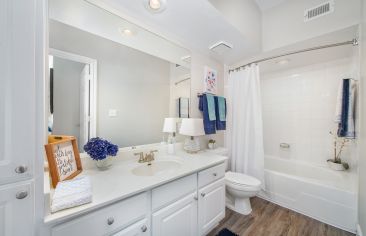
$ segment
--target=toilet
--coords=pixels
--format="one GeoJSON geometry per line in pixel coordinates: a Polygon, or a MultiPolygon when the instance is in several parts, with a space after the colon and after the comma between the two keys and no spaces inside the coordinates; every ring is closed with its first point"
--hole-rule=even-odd
{"type": "MultiPolygon", "coordinates": [[[[226,207],[232,210],[241,214],[246,215],[250,214],[252,210],[249,198],[255,196],[260,191],[261,187],[261,181],[251,176],[245,174],[234,172],[229,171],[225,173],[226,195],[226,207]]],[[[207,151],[218,155],[228,156],[228,149],[221,147],[212,150],[208,149],[207,151]]],[[[229,166],[226,166],[226,170],[228,170],[229,166]]]]}
{"type": "Polygon", "coordinates": [[[225,173],[226,195],[226,206],[230,209],[241,214],[246,215],[250,214],[252,210],[250,201],[250,197],[254,197],[261,189],[261,182],[257,179],[251,176],[240,173],[232,172],[230,171],[225,173]]]}

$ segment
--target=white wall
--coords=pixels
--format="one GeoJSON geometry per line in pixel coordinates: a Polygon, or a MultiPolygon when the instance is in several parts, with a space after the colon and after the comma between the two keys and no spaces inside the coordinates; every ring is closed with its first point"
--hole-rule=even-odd
{"type": "Polygon", "coordinates": [[[246,41],[252,43],[251,47],[259,51],[262,47],[261,43],[262,39],[262,14],[258,6],[254,0],[209,0],[212,5],[223,14],[224,18],[237,29],[242,33],[246,40],[246,41]]]}
{"type": "Polygon", "coordinates": [[[163,121],[169,114],[169,84],[170,86],[169,69],[170,63],[161,59],[111,41],[54,21],[50,21],[50,47],[80,55],[92,58],[97,60],[98,71],[97,112],[97,135],[110,140],[121,147],[160,142],[163,136],[162,131],[163,121]],[[108,117],[108,109],[117,109],[117,117],[108,117]]]}
{"type": "Polygon", "coordinates": [[[65,59],[54,57],[54,70],[53,74],[54,76],[53,101],[54,105],[53,126],[52,134],[59,135],[70,135],[74,136],[78,139],[80,136],[80,87],[81,73],[85,65],[85,64],[65,59]]]}
{"type": "Polygon", "coordinates": [[[304,20],[304,10],[325,2],[324,0],[297,0],[295,1],[289,1],[263,12],[263,50],[267,51],[287,45],[315,37],[327,33],[345,28],[359,23],[361,0],[335,0],[335,10],[333,13],[305,23],[304,20]]]}
{"type": "MultiPolygon", "coordinates": [[[[191,104],[190,113],[192,118],[202,118],[202,114],[198,108],[198,100],[197,93],[203,93],[204,77],[204,67],[208,66],[217,70],[218,74],[218,91],[217,95],[224,96],[224,81],[225,73],[228,73],[224,69],[224,65],[214,60],[196,53],[192,53],[191,66],[191,104]]],[[[224,131],[217,131],[217,133],[213,135],[207,135],[201,138],[203,143],[207,146],[208,140],[212,138],[216,140],[219,146],[224,146],[224,131]]]]}
{"type": "MultiPolygon", "coordinates": [[[[345,58],[325,63],[305,66],[279,72],[266,74],[261,76],[261,88],[263,108],[264,138],[265,155],[269,155],[311,163],[322,166],[326,166],[326,160],[333,157],[333,138],[328,131],[335,131],[337,126],[334,121],[337,93],[340,80],[344,78],[353,78],[357,77],[354,70],[354,63],[353,58],[345,58]],[[289,143],[291,147],[288,150],[280,148],[280,143],[289,143]]],[[[345,151],[342,156],[343,160],[351,163],[351,168],[355,173],[356,167],[355,144],[351,144],[345,151]]]]}
{"type": "Polygon", "coordinates": [[[366,109],[365,105],[366,101],[366,4],[363,0],[362,12],[363,12],[361,28],[362,36],[360,44],[361,48],[361,93],[361,121],[360,144],[358,168],[359,178],[359,187],[358,206],[359,224],[361,228],[364,236],[366,233],[366,155],[365,157],[366,149],[366,109]]]}

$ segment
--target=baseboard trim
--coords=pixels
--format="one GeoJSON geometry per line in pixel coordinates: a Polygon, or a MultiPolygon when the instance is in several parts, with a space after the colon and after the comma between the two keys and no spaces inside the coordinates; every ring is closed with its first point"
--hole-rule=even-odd
{"type": "Polygon", "coordinates": [[[359,224],[357,224],[357,236],[363,236],[363,234],[361,228],[359,224]]]}
{"type": "MultiPolygon", "coordinates": [[[[265,196],[259,194],[255,195],[260,198],[268,201],[280,206],[288,209],[299,213],[303,215],[307,216],[316,220],[324,223],[335,227],[348,232],[355,234],[358,229],[353,229],[353,230],[337,225],[334,224],[326,221],[317,217],[315,217],[306,213],[301,211],[302,210],[295,209],[285,204],[283,204],[265,196]]],[[[362,234],[360,235],[356,235],[359,236],[363,236],[362,234]]]]}

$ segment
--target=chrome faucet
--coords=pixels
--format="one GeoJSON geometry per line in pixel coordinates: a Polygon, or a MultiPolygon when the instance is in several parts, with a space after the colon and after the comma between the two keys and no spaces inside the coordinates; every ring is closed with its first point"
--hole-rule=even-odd
{"type": "Polygon", "coordinates": [[[139,163],[143,163],[148,162],[148,165],[151,165],[151,163],[154,159],[155,161],[154,156],[155,156],[154,153],[159,151],[157,150],[153,150],[148,154],[147,154],[144,156],[143,152],[135,153],[133,154],[135,155],[139,155],[139,159],[138,161],[139,163]]]}

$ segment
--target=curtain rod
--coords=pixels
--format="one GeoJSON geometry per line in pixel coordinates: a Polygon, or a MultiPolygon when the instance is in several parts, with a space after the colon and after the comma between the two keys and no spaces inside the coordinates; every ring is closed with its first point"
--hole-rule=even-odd
{"type": "Polygon", "coordinates": [[[187,79],[183,79],[177,82],[175,82],[175,85],[177,85],[185,81],[190,80],[190,78],[185,78],[187,79]]]}
{"type": "Polygon", "coordinates": [[[355,38],[351,40],[338,43],[331,44],[314,47],[304,49],[281,54],[274,56],[268,57],[261,59],[253,61],[244,65],[238,67],[234,69],[229,70],[229,73],[232,72],[239,70],[249,65],[258,63],[274,59],[282,57],[300,53],[311,51],[328,48],[341,46],[346,45],[350,45],[357,46],[358,44],[358,40],[355,38]]]}

